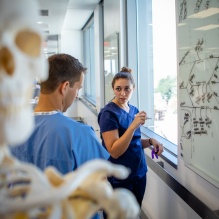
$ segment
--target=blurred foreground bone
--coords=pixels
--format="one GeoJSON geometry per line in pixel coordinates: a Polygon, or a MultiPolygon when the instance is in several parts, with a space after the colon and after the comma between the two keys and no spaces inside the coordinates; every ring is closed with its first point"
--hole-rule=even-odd
{"type": "Polygon", "coordinates": [[[2,158],[0,166],[0,219],[16,219],[20,218],[24,219],[29,218],[34,218],[38,219],[42,218],[55,219],[61,218],[62,211],[60,205],[57,193],[51,185],[43,172],[33,165],[31,164],[20,162],[10,155],[10,151],[6,148],[0,148],[0,153],[2,158]]]}
{"type": "Polygon", "coordinates": [[[5,219],[17,219],[21,215],[26,216],[22,218],[30,218],[39,219],[43,218],[60,219],[90,219],[99,209],[103,209],[107,212],[109,219],[127,219],[136,218],[139,212],[139,206],[134,196],[128,190],[120,189],[113,190],[111,186],[107,181],[106,176],[114,176],[123,179],[127,177],[129,173],[125,167],[118,165],[114,165],[107,161],[97,159],[87,162],[76,170],[65,175],[61,175],[55,168],[49,167],[45,170],[45,174],[32,165],[14,159],[9,155],[6,160],[7,165],[1,164],[0,177],[0,218],[5,219]]]}
{"type": "Polygon", "coordinates": [[[32,108],[30,104],[30,100],[32,96],[32,87],[33,81],[37,78],[40,80],[45,80],[48,75],[48,64],[44,56],[43,43],[43,37],[39,25],[37,25],[39,9],[37,2],[33,0],[21,0],[17,1],[11,0],[0,0],[0,147],[6,143],[10,145],[17,145],[23,143],[28,138],[32,131],[34,126],[33,125],[32,108]]]}
{"type": "Polygon", "coordinates": [[[115,165],[107,161],[96,159],[97,160],[90,161],[80,167],[75,171],[70,173],[63,176],[59,173],[52,167],[46,169],[45,173],[52,184],[58,188],[63,184],[64,184],[77,174],[81,177],[82,175],[87,174],[86,179],[80,184],[76,190],[75,190],[62,202],[63,206],[63,218],[67,218],[88,219],[92,217],[98,210],[103,209],[105,210],[107,214],[109,219],[127,219],[136,218],[140,210],[137,201],[131,192],[125,189],[119,189],[113,190],[106,177],[110,176],[114,176],[120,179],[124,179],[128,176],[129,172],[126,168],[120,165],[115,165]]]}

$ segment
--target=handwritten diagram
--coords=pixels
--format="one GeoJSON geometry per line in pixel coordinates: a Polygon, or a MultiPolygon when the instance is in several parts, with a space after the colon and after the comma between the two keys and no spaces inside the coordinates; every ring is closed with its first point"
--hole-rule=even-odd
{"type": "Polygon", "coordinates": [[[197,0],[196,4],[193,2],[184,0],[179,2],[179,22],[185,22],[185,27],[179,28],[179,45],[182,45],[179,49],[179,82],[178,80],[179,89],[180,137],[180,143],[181,155],[188,166],[218,187],[219,187],[219,102],[219,32],[219,28],[204,30],[208,28],[202,27],[203,23],[207,25],[207,24],[219,19],[219,14],[205,19],[197,19],[200,16],[196,15],[196,19],[192,19],[191,14],[202,12],[202,10],[211,10],[212,5],[217,4],[219,8],[219,4],[216,0],[208,1],[197,0]]]}

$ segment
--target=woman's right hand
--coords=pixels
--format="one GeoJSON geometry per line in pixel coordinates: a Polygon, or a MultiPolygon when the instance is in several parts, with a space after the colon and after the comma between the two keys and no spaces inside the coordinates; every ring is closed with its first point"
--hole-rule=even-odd
{"type": "Polygon", "coordinates": [[[147,117],[147,113],[143,111],[140,112],[136,114],[134,119],[131,125],[133,125],[133,129],[134,127],[135,129],[139,127],[139,126],[144,124],[147,117]]]}

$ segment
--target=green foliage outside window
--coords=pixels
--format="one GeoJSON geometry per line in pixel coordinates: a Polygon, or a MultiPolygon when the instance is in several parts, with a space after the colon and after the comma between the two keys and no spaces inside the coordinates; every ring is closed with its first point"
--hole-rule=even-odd
{"type": "Polygon", "coordinates": [[[168,76],[167,77],[160,80],[156,89],[155,88],[155,93],[160,93],[163,99],[166,101],[166,102],[168,106],[169,101],[173,96],[174,95],[176,94],[176,78],[175,78],[168,76]]]}

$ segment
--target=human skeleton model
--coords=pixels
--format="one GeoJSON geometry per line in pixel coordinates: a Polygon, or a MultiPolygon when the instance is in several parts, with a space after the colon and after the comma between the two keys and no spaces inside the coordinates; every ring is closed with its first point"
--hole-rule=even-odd
{"type": "Polygon", "coordinates": [[[113,175],[121,179],[126,178],[129,173],[127,169],[123,166],[113,165],[106,161],[97,159],[86,163],[75,171],[63,176],[55,169],[50,167],[45,170],[45,174],[30,164],[23,164],[12,160],[3,166],[0,175],[1,182],[0,197],[0,219],[25,218],[35,218],[39,219],[43,218],[60,219],[88,219],[92,217],[94,213],[100,209],[104,209],[107,212],[110,219],[118,219],[135,218],[139,212],[139,207],[133,195],[126,190],[122,189],[113,190],[111,186],[105,178],[108,175],[113,175]],[[14,164],[8,164],[12,161],[14,164]]]}
{"type": "Polygon", "coordinates": [[[132,194],[126,190],[122,189],[113,190],[105,177],[113,175],[123,179],[127,177],[129,173],[125,167],[117,165],[113,165],[106,161],[102,160],[95,160],[88,162],[74,171],[65,175],[61,175],[56,169],[49,167],[43,172],[33,165],[19,161],[11,155],[8,145],[15,146],[25,141],[29,136],[33,129],[32,109],[29,103],[32,92],[32,83],[36,77],[41,81],[46,79],[48,67],[43,55],[43,38],[39,29],[36,23],[38,16],[38,6],[36,0],[19,0],[19,3],[12,0],[0,0],[0,219],[28,218],[42,219],[74,219],[86,219],[90,218],[100,209],[105,210],[108,214],[109,218],[121,219],[130,218],[135,218],[139,212],[139,208],[136,200],[132,194]]]}

